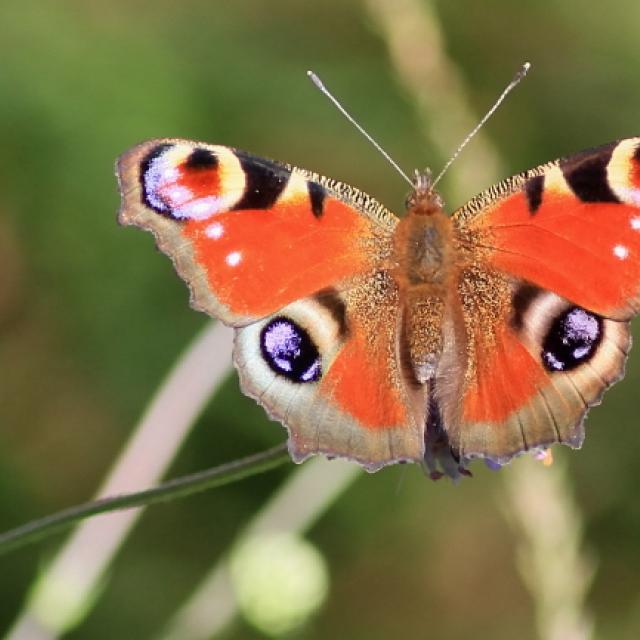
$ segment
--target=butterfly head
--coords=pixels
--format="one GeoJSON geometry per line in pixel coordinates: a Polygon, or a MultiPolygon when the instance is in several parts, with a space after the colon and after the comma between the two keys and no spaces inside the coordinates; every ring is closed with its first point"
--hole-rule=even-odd
{"type": "Polygon", "coordinates": [[[444,201],[438,192],[433,188],[434,182],[432,173],[430,169],[425,169],[423,172],[415,171],[413,182],[413,189],[408,196],[406,202],[406,209],[409,214],[422,215],[432,215],[443,211],[444,201]]]}

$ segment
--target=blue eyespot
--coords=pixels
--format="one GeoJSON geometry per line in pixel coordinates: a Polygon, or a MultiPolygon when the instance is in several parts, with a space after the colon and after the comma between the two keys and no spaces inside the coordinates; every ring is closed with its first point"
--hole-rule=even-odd
{"type": "Polygon", "coordinates": [[[319,351],[305,329],[286,317],[275,317],[262,330],[260,336],[260,348],[264,360],[274,372],[293,382],[300,383],[314,382],[319,380],[322,374],[319,351]]]}
{"type": "Polygon", "coordinates": [[[543,342],[542,359],[546,368],[551,371],[569,371],[592,358],[602,338],[603,323],[602,318],[579,307],[572,307],[554,320],[543,342]]]}

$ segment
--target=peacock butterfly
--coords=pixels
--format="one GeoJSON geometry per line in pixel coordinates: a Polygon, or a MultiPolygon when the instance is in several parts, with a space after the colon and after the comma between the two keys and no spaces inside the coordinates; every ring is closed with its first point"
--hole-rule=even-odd
{"type": "Polygon", "coordinates": [[[522,451],[543,451],[556,441],[578,449],[584,439],[583,420],[589,407],[599,402],[605,389],[621,378],[630,344],[629,320],[640,309],[640,137],[615,142],[531,169],[490,187],[448,217],[427,173],[417,176],[403,218],[398,218],[367,194],[338,181],[227,147],[175,139],[152,140],[136,146],[120,157],[117,168],[123,201],[118,222],[150,230],[191,290],[191,305],[236,328],[234,359],[243,389],[289,430],[289,450],[296,463],[316,453],[353,459],[371,472],[396,462],[419,461],[436,477],[466,473],[466,461],[477,456],[500,466],[522,451]]]}

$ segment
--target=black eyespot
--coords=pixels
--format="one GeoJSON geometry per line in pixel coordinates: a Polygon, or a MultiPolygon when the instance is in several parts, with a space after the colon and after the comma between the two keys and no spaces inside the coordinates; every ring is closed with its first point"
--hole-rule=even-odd
{"type": "Polygon", "coordinates": [[[283,317],[276,317],[267,324],[261,331],[260,340],[261,353],[265,361],[274,372],[296,383],[314,382],[320,379],[322,374],[319,351],[307,332],[301,327],[290,319],[283,317]]]}
{"type": "Polygon", "coordinates": [[[542,346],[542,360],[546,368],[551,371],[570,371],[587,361],[593,356],[602,338],[603,328],[602,318],[579,307],[572,307],[555,319],[551,326],[542,346]]]}

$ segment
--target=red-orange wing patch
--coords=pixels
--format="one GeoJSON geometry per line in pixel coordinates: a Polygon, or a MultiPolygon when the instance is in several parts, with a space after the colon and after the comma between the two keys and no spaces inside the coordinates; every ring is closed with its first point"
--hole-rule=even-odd
{"type": "MultiPolygon", "coordinates": [[[[346,315],[348,331],[343,346],[331,363],[321,384],[321,392],[328,397],[345,413],[356,419],[363,428],[372,431],[403,427],[415,423],[408,400],[404,372],[400,369],[398,327],[400,312],[398,294],[389,277],[379,277],[378,281],[369,281],[346,293],[346,315]]],[[[423,419],[425,406],[419,406],[418,410],[423,419]]]]}
{"type": "Polygon", "coordinates": [[[158,140],[142,144],[123,155],[118,165],[123,201],[119,221],[149,229],[155,234],[159,247],[172,258],[178,272],[191,288],[193,305],[231,324],[245,324],[273,313],[295,300],[329,287],[344,288],[357,275],[372,272],[390,250],[390,235],[396,223],[395,217],[366,195],[348,186],[290,166],[266,160],[230,148],[178,140],[158,140]]]}

